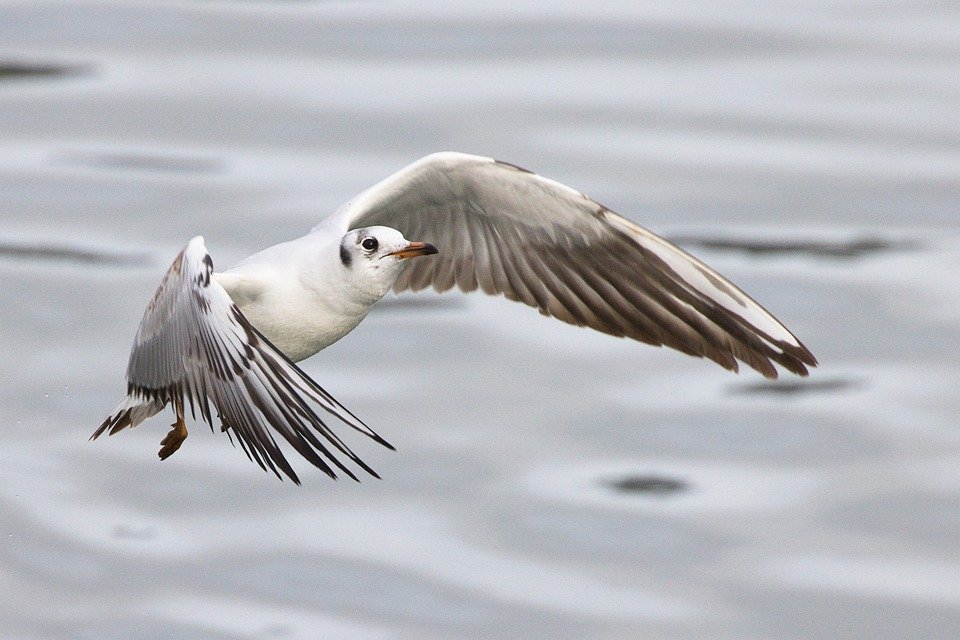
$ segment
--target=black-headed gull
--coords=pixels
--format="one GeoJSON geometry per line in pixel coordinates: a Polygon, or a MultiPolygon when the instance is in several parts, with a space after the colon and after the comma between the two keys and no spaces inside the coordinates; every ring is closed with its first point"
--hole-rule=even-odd
{"type": "Polygon", "coordinates": [[[357,479],[336,455],[341,453],[372,475],[377,476],[323,421],[315,406],[385,446],[391,446],[294,365],[350,333],[388,290],[480,290],[522,302],[566,322],[711,359],[734,372],[740,360],[767,377],[777,377],[775,363],[800,376],[817,363],[810,351],[772,315],[717,272],[660,237],[623,218],[579,192],[514,165],[482,157],[450,152],[428,155],[360,194],[301,238],[268,248],[217,274],[201,236],[192,239],[171,265],[141,320],[127,367],[128,394],[90,439],[137,425],[172,403],[177,419],[158,453],[163,460],[177,450],[188,434],[184,419],[187,407],[213,427],[216,415],[223,431],[235,435],[246,453],[262,467],[300,482],[273,437],[278,433],[306,459],[335,479],[334,467],[357,479]]]}

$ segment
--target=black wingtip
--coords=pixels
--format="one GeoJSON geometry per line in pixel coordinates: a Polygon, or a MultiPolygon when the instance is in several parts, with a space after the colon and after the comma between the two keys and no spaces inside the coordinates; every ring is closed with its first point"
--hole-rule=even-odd
{"type": "Polygon", "coordinates": [[[372,435],[371,437],[374,441],[391,451],[397,451],[396,447],[371,430],[372,435]]]}
{"type": "Polygon", "coordinates": [[[88,442],[89,441],[95,441],[106,429],[109,423],[110,419],[108,418],[105,422],[98,427],[89,438],[88,442]]]}
{"type": "Polygon", "coordinates": [[[130,408],[117,414],[107,417],[104,421],[94,432],[90,437],[88,441],[93,441],[100,437],[105,432],[109,429],[108,435],[113,435],[131,424],[130,415],[130,408]]]}

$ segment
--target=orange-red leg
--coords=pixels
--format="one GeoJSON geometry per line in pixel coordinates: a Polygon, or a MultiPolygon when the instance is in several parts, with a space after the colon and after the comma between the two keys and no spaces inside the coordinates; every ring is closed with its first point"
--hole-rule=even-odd
{"type": "Polygon", "coordinates": [[[162,461],[178,450],[183,442],[188,437],[188,431],[183,416],[183,411],[182,402],[178,399],[173,402],[176,417],[176,421],[172,426],[172,428],[161,442],[161,448],[158,455],[162,461]]]}

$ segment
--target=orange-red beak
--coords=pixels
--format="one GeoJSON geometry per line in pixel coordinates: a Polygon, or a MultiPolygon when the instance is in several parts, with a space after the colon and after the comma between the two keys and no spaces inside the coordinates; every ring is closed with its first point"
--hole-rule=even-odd
{"type": "Polygon", "coordinates": [[[410,242],[405,248],[392,252],[386,255],[395,256],[400,259],[406,259],[414,257],[434,254],[438,254],[438,249],[432,244],[424,242],[410,242]]]}

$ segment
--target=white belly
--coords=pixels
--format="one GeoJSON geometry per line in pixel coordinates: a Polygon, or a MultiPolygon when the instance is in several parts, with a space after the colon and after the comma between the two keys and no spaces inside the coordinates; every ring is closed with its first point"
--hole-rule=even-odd
{"type": "Polygon", "coordinates": [[[348,291],[336,291],[340,283],[327,283],[323,288],[307,289],[301,286],[295,272],[279,274],[274,271],[264,278],[262,269],[255,275],[237,270],[214,274],[215,281],[225,289],[251,324],[259,331],[279,350],[293,361],[299,361],[309,357],[340,339],[355,328],[367,314],[375,299],[359,298],[348,291]]]}
{"type": "Polygon", "coordinates": [[[356,327],[366,315],[354,315],[310,312],[305,312],[302,307],[292,308],[285,305],[269,305],[259,301],[245,306],[238,305],[245,316],[278,350],[295,362],[305,359],[339,340],[356,327]]]}

